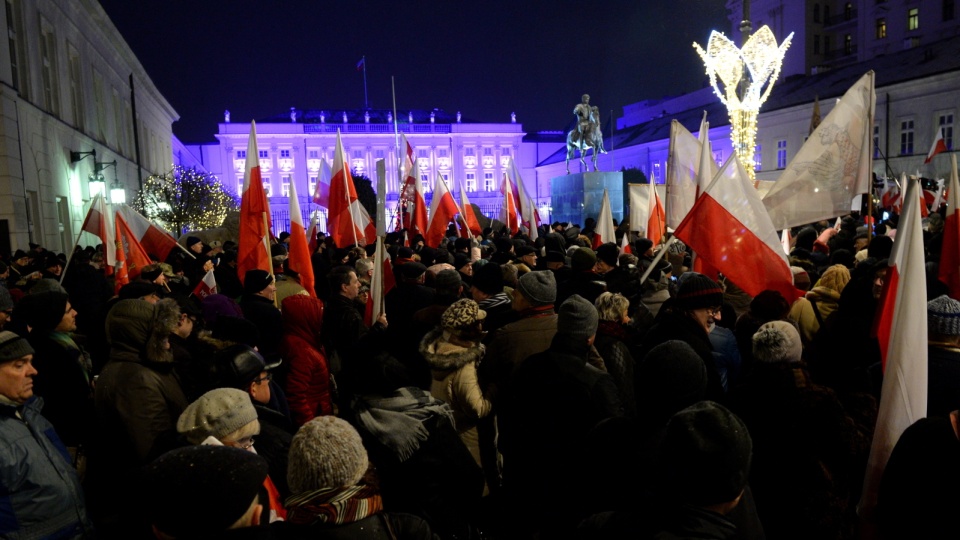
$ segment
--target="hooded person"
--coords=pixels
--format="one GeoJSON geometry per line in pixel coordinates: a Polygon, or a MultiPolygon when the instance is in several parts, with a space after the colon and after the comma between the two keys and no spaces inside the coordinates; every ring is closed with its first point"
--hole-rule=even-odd
{"type": "Polygon", "coordinates": [[[417,539],[432,540],[433,536],[426,522],[412,515],[384,512],[382,498],[375,486],[366,482],[365,477],[370,464],[366,450],[359,434],[349,423],[333,416],[316,417],[302,426],[293,439],[290,452],[288,479],[292,494],[287,500],[287,521],[279,526],[284,538],[301,539],[324,537],[412,540],[417,539]]]}
{"type": "Polygon", "coordinates": [[[95,404],[102,436],[98,438],[98,451],[90,456],[89,474],[98,494],[98,506],[104,514],[101,519],[119,526],[118,534],[129,534],[139,513],[132,507],[136,504],[127,495],[133,488],[134,472],[141,466],[175,445],[177,419],[187,405],[187,400],[174,370],[174,362],[168,339],[179,322],[179,308],[173,299],[165,299],[153,304],[136,298],[117,301],[107,316],[105,328],[110,349],[108,361],[97,382],[95,404]]]}
{"type": "Polygon", "coordinates": [[[804,346],[809,345],[825,320],[838,308],[840,296],[844,288],[851,278],[849,270],[844,265],[836,264],[826,269],[811,291],[807,292],[805,296],[795,301],[789,312],[789,318],[797,324],[804,346]]]}
{"type": "Polygon", "coordinates": [[[325,349],[320,337],[323,326],[324,304],[321,300],[303,295],[295,295],[284,299],[282,306],[282,314],[284,329],[279,350],[288,365],[284,383],[284,388],[295,425],[300,426],[317,416],[334,414],[333,391],[329,366],[325,349]]]}

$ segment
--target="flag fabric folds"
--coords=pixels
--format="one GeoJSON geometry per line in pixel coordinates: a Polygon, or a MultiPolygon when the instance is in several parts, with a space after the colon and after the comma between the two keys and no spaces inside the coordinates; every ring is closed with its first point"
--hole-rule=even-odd
{"type": "Polygon", "coordinates": [[[131,230],[121,214],[117,212],[115,216],[117,264],[116,277],[116,293],[123,286],[139,276],[143,267],[152,263],[149,256],[140,244],[135,235],[131,230]]]}
{"type": "Polygon", "coordinates": [[[645,229],[647,238],[651,240],[655,245],[660,243],[662,238],[666,233],[666,228],[665,213],[662,202],[657,192],[655,184],[650,184],[648,191],[648,197],[647,210],[648,220],[645,229]]]}
{"type": "Polygon", "coordinates": [[[270,236],[269,213],[269,206],[263,186],[257,147],[255,122],[252,121],[248,141],[243,191],[241,199],[239,240],[238,245],[237,270],[240,279],[244,281],[247,270],[260,269],[272,273],[273,269],[270,256],[269,241],[270,236]]]}
{"type": "Polygon", "coordinates": [[[442,177],[438,173],[436,177],[430,209],[430,221],[424,239],[426,246],[435,247],[439,246],[449,223],[452,221],[459,210],[442,177]]]}
{"type": "Polygon", "coordinates": [[[300,283],[311,297],[316,297],[313,269],[311,259],[311,255],[298,199],[295,183],[291,181],[289,201],[290,225],[289,251],[287,262],[289,268],[298,274],[300,283]]]}
{"type": "Polygon", "coordinates": [[[608,193],[606,189],[604,189],[603,197],[592,242],[592,249],[596,250],[602,244],[616,241],[611,208],[608,193]]]}
{"type": "Polygon", "coordinates": [[[924,164],[928,163],[939,153],[947,151],[946,144],[943,135],[943,131],[942,127],[938,127],[936,135],[930,150],[925,159],[924,164]]]}
{"type": "Polygon", "coordinates": [[[384,312],[384,298],[395,285],[395,278],[389,256],[386,252],[386,248],[383,242],[383,237],[378,236],[376,240],[377,245],[374,254],[374,272],[371,281],[371,292],[365,310],[364,321],[367,326],[371,326],[376,319],[374,312],[378,315],[384,312]]]}
{"type": "Polygon", "coordinates": [[[332,173],[329,165],[325,159],[321,158],[320,159],[317,181],[313,195],[313,202],[325,208],[329,208],[330,184],[332,173]]]}
{"type": "Polygon", "coordinates": [[[689,246],[709,265],[720,271],[748,294],[754,296],[767,289],[777,290],[791,303],[800,295],[793,285],[793,277],[779,237],[770,220],[755,189],[734,153],[727,161],[677,229],[674,234],[689,246]]]}
{"type": "Polygon", "coordinates": [[[360,203],[346,158],[341,138],[338,130],[335,155],[332,171],[328,216],[327,232],[337,247],[344,247],[353,244],[361,245],[374,242],[376,237],[376,226],[367,212],[360,203]]]}
{"type": "Polygon", "coordinates": [[[171,234],[154,223],[126,204],[122,204],[117,207],[117,211],[123,215],[128,225],[146,252],[157,257],[158,261],[165,261],[168,257],[170,252],[178,246],[177,242],[171,234]]]}
{"type": "Polygon", "coordinates": [[[474,236],[482,236],[482,230],[476,215],[467,197],[466,190],[461,187],[460,194],[461,203],[460,210],[464,225],[469,232],[474,236]]]}
{"type": "Polygon", "coordinates": [[[884,369],[880,403],[860,504],[860,514],[870,519],[876,504],[876,496],[882,474],[895,444],[905,429],[918,420],[926,416],[928,375],[926,282],[922,228],[919,207],[919,180],[911,179],[903,186],[907,194],[877,308],[876,332],[880,345],[884,369]]]}
{"type": "Polygon", "coordinates": [[[519,221],[517,213],[516,199],[514,197],[512,191],[512,186],[506,173],[504,173],[503,180],[501,187],[501,193],[504,197],[500,212],[500,220],[508,229],[513,236],[519,231],[519,221]]]}
{"type": "Polygon", "coordinates": [[[773,225],[779,230],[848,214],[854,195],[869,192],[872,178],[872,134],[875,108],[874,73],[870,71],[851,87],[803,145],[763,200],[773,225]]]}
{"type": "Polygon", "coordinates": [[[623,235],[620,246],[620,254],[632,254],[632,247],[630,246],[629,239],[630,234],[629,231],[623,235]]]}
{"type": "Polygon", "coordinates": [[[109,215],[106,209],[105,201],[102,194],[98,194],[91,202],[91,205],[82,225],[81,230],[86,231],[100,238],[104,251],[104,270],[107,275],[111,275],[117,262],[115,234],[115,229],[109,221],[109,215]]]}
{"type": "MultiPolygon", "coordinates": [[[[701,143],[686,129],[676,120],[672,120],[666,176],[666,220],[668,226],[675,229],[682,221],[694,204],[698,193],[697,186],[701,147],[701,143]]],[[[639,230],[640,225],[645,227],[646,218],[634,225],[631,219],[631,230],[639,230]]],[[[631,215],[636,206],[631,203],[631,215]]]]}
{"type": "Polygon", "coordinates": [[[311,218],[311,224],[306,234],[308,242],[308,251],[311,255],[316,252],[318,247],[318,220],[317,213],[313,211],[311,218]]]}
{"type": "Polygon", "coordinates": [[[948,286],[949,296],[960,301],[960,180],[958,180],[958,171],[956,154],[951,155],[952,166],[947,199],[947,213],[944,225],[941,256],[938,273],[938,279],[948,286]]]}
{"type": "Polygon", "coordinates": [[[192,294],[201,300],[209,296],[217,293],[217,286],[214,271],[212,269],[208,271],[197,285],[192,292],[192,294]]]}
{"type": "Polygon", "coordinates": [[[425,235],[428,228],[428,215],[422,183],[420,179],[419,165],[418,161],[414,156],[414,151],[404,135],[401,135],[402,139],[401,146],[403,150],[404,189],[409,196],[412,206],[409,210],[409,226],[410,232],[408,239],[418,234],[425,235]]]}

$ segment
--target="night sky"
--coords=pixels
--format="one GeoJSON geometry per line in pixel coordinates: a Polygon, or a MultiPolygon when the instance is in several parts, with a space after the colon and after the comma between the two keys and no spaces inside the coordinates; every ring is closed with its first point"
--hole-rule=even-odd
{"type": "Polygon", "coordinates": [[[182,118],[172,126],[176,135],[185,143],[212,142],[225,109],[230,109],[233,122],[245,122],[297,109],[361,109],[364,105],[363,75],[355,66],[366,55],[369,107],[391,108],[391,76],[396,76],[397,110],[441,108],[452,114],[461,110],[465,121],[507,122],[513,110],[526,132],[567,129],[573,121],[572,108],[586,91],[607,121],[611,110],[617,118],[626,104],[688,92],[707,84],[702,64],[690,43],[705,44],[712,28],[730,34],[724,0],[638,0],[594,2],[503,0],[464,2],[453,0],[376,1],[288,0],[100,0],[104,8],[159,89],[182,118]]]}

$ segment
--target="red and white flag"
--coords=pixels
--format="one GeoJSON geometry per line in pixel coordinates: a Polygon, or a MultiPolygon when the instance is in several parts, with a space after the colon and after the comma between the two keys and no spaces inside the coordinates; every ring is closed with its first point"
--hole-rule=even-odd
{"type": "Polygon", "coordinates": [[[290,189],[289,203],[290,225],[289,252],[287,262],[289,268],[298,274],[300,284],[311,297],[316,297],[313,268],[311,258],[311,253],[308,242],[298,199],[295,182],[290,182],[290,189]]]}
{"type": "Polygon", "coordinates": [[[364,316],[364,321],[367,326],[372,326],[376,318],[373,314],[379,314],[384,312],[384,297],[396,286],[395,278],[390,258],[383,243],[383,237],[378,236],[376,248],[374,255],[374,272],[371,281],[371,289],[364,316]]]}
{"type": "MultiPolygon", "coordinates": [[[[712,156],[709,140],[709,124],[704,113],[699,132],[699,140],[676,120],[672,121],[666,175],[666,222],[669,227],[677,228],[694,204],[699,193],[703,191],[716,174],[718,167],[712,156]],[[701,164],[706,164],[706,169],[701,173],[701,164]],[[701,185],[701,177],[705,179],[701,185]]],[[[635,207],[631,204],[631,214],[635,207]]],[[[635,231],[639,228],[630,227],[635,231]]]]}
{"type": "Polygon", "coordinates": [[[311,255],[317,252],[318,244],[318,215],[316,211],[312,213],[310,226],[306,233],[308,241],[308,250],[311,255]]]}
{"type": "Polygon", "coordinates": [[[881,477],[894,446],[905,429],[918,420],[926,416],[928,375],[926,282],[922,228],[920,213],[919,181],[911,178],[903,187],[907,193],[876,313],[876,334],[880,345],[884,371],[877,421],[868,462],[860,505],[860,515],[871,520],[876,503],[876,497],[881,477]]]}
{"type": "Polygon", "coordinates": [[[134,234],[147,253],[156,256],[159,261],[166,261],[171,251],[178,248],[177,240],[168,232],[146,218],[141,214],[126,204],[117,205],[117,211],[121,213],[134,234]]]}
{"type": "Polygon", "coordinates": [[[313,202],[325,208],[329,208],[330,184],[332,173],[329,165],[325,159],[320,158],[317,180],[313,195],[313,202]]]}
{"type": "Polygon", "coordinates": [[[367,212],[360,203],[346,158],[340,134],[338,129],[330,192],[330,205],[328,209],[328,217],[327,232],[337,247],[343,247],[353,244],[363,245],[374,242],[376,237],[376,226],[367,212]]]}
{"type": "Polygon", "coordinates": [[[527,209],[528,199],[519,170],[513,158],[509,156],[506,170],[507,178],[511,185],[511,191],[513,195],[517,211],[520,216],[521,222],[526,222],[527,209]]]}
{"type": "Polygon", "coordinates": [[[698,137],[700,144],[699,163],[697,169],[697,197],[704,192],[718,171],[718,167],[712,152],[712,147],[709,138],[709,122],[706,121],[707,114],[704,112],[698,137]]]}
{"type": "Polygon", "coordinates": [[[270,233],[269,204],[263,187],[257,147],[255,122],[252,121],[248,141],[243,192],[241,197],[240,224],[238,247],[237,270],[240,279],[244,281],[247,270],[261,269],[272,274],[273,270],[269,247],[270,233]]]}
{"type": "Polygon", "coordinates": [[[512,235],[516,235],[519,230],[518,210],[513,192],[512,185],[506,173],[504,173],[503,182],[501,185],[501,193],[504,198],[500,213],[500,221],[504,223],[512,235]]]}
{"type": "Polygon", "coordinates": [[[655,184],[650,184],[648,191],[647,213],[648,217],[645,229],[647,238],[651,240],[655,245],[660,243],[662,238],[666,233],[666,217],[662,202],[657,192],[655,184]]]}
{"type": "Polygon", "coordinates": [[[958,171],[956,155],[951,154],[952,167],[947,200],[947,213],[944,225],[941,256],[938,273],[939,280],[947,285],[951,297],[960,301],[960,180],[958,180],[958,171]]]}
{"type": "Polygon", "coordinates": [[[129,227],[121,214],[117,212],[114,217],[116,228],[116,246],[118,262],[116,276],[116,291],[131,280],[139,277],[143,267],[152,264],[150,257],[140,244],[135,235],[129,227]]]}
{"type": "Polygon", "coordinates": [[[791,303],[800,295],[793,285],[793,277],[778,235],[765,210],[757,192],[734,153],[727,161],[677,229],[674,234],[694,250],[697,256],[729,278],[749,295],[754,296],[767,289],[777,290],[791,303]]]}
{"type": "Polygon", "coordinates": [[[603,197],[592,242],[592,249],[596,250],[601,245],[610,242],[615,242],[615,233],[611,208],[608,193],[606,189],[604,189],[603,197]]]}
{"type": "Polygon", "coordinates": [[[411,202],[409,209],[409,227],[408,239],[418,234],[426,236],[429,224],[426,202],[420,177],[419,163],[414,154],[414,150],[404,135],[401,135],[401,147],[403,154],[404,188],[409,195],[411,202]]]}
{"type": "Polygon", "coordinates": [[[437,173],[434,186],[430,209],[430,221],[424,239],[426,245],[432,247],[438,247],[443,238],[448,225],[459,211],[457,206],[442,177],[437,173]]]}
{"type": "Polygon", "coordinates": [[[525,198],[522,208],[523,220],[524,225],[528,228],[528,235],[531,240],[535,241],[539,236],[539,227],[541,224],[540,218],[535,204],[533,200],[529,198],[525,198]]]}
{"type": "Polygon", "coordinates": [[[97,194],[95,198],[91,201],[91,205],[85,218],[81,230],[86,231],[100,238],[104,252],[104,271],[106,275],[111,275],[114,271],[114,267],[117,263],[115,233],[115,229],[109,221],[109,215],[106,209],[104,198],[102,194],[97,194]]]}
{"type": "Polygon", "coordinates": [[[482,231],[479,222],[473,208],[468,199],[465,189],[461,185],[460,196],[461,202],[460,211],[464,226],[472,236],[482,236],[482,231]]]}
{"type": "Polygon", "coordinates": [[[936,135],[932,145],[925,159],[924,164],[928,163],[939,153],[947,151],[946,143],[943,136],[943,128],[938,126],[936,135]]]}
{"type": "Polygon", "coordinates": [[[628,231],[623,235],[620,247],[620,254],[632,254],[632,248],[630,245],[629,240],[630,232],[628,231]]]}
{"type": "Polygon", "coordinates": [[[209,296],[217,293],[217,286],[214,271],[213,269],[207,271],[204,276],[192,292],[192,294],[201,300],[209,296]]]}

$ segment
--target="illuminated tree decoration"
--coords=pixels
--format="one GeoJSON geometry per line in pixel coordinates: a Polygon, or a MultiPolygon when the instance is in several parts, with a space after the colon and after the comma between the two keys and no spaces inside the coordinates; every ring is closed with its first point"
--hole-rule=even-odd
{"type": "Polygon", "coordinates": [[[705,51],[697,43],[693,44],[704,63],[714,92],[727,108],[731,126],[731,137],[734,150],[752,180],[755,176],[754,158],[757,118],[761,105],[766,101],[779,74],[782,61],[793,36],[793,32],[778,46],[774,35],[768,26],[763,26],[747,40],[743,47],[739,48],[720,32],[712,31],[705,51]],[[719,88],[717,78],[723,85],[723,91],[719,88]],[[744,65],[749,73],[744,78],[744,65]]]}
{"type": "Polygon", "coordinates": [[[216,176],[198,171],[194,167],[188,168],[177,165],[173,170],[163,175],[154,175],[147,178],[133,205],[136,210],[165,228],[180,235],[189,231],[209,229],[221,226],[229,211],[239,211],[239,200],[226,190],[216,176]]]}

